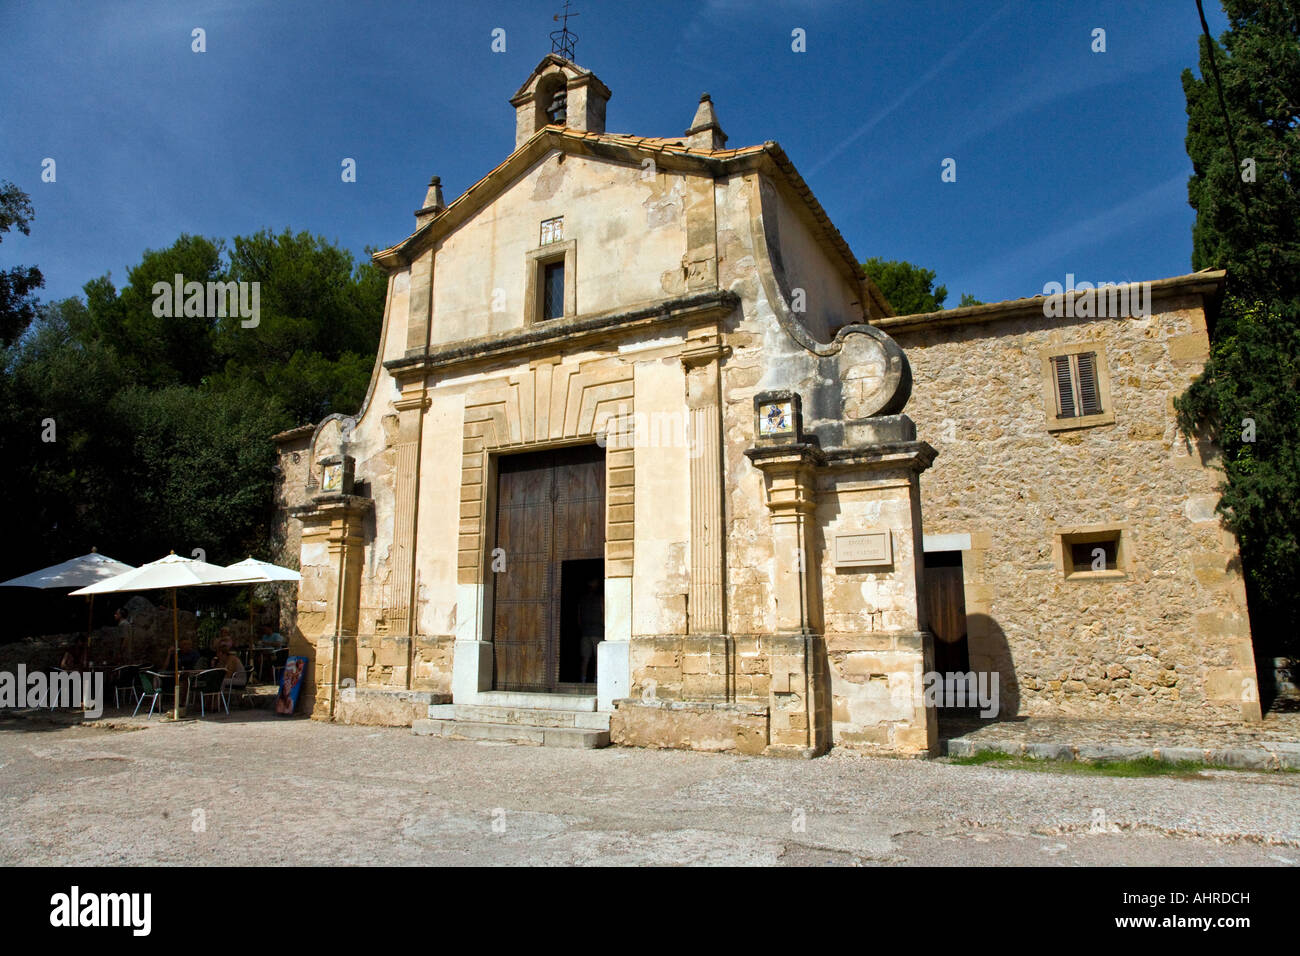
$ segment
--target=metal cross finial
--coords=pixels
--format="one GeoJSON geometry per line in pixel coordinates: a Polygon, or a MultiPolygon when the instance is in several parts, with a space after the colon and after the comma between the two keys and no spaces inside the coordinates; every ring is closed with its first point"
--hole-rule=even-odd
{"type": "Polygon", "coordinates": [[[563,13],[554,15],[552,19],[556,22],[562,22],[561,30],[552,32],[550,36],[552,43],[552,52],[559,54],[570,61],[574,60],[574,51],[578,36],[569,30],[567,24],[570,17],[575,17],[581,14],[569,12],[570,0],[565,0],[565,7],[563,13]]]}

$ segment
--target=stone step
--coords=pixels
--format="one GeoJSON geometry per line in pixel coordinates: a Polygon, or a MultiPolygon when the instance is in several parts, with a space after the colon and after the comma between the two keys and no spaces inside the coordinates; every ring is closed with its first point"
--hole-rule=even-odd
{"type": "Polygon", "coordinates": [[[476,694],[475,705],[508,708],[542,710],[595,711],[597,698],[593,695],[557,694],[501,691],[490,691],[476,694]]]}
{"type": "MultiPolygon", "coordinates": [[[[466,705],[453,705],[453,720],[464,721],[548,727],[573,727],[588,729],[608,730],[611,714],[581,710],[549,710],[477,705],[466,705]]],[[[447,717],[445,713],[429,713],[430,717],[447,717]]]]}
{"type": "Polygon", "coordinates": [[[412,731],[415,735],[474,740],[492,740],[541,746],[581,749],[594,749],[606,747],[611,743],[608,730],[587,729],[575,727],[549,727],[476,721],[421,719],[413,722],[412,731]]]}

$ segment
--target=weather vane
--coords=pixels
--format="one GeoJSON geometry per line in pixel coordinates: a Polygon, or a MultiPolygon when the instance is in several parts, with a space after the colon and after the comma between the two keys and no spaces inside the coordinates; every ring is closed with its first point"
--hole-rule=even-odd
{"type": "Polygon", "coordinates": [[[554,15],[552,20],[563,23],[561,30],[552,32],[550,36],[552,43],[552,51],[573,62],[575,57],[574,49],[579,36],[569,30],[567,25],[570,17],[575,17],[581,14],[569,12],[570,0],[565,0],[565,7],[563,13],[554,15]]]}

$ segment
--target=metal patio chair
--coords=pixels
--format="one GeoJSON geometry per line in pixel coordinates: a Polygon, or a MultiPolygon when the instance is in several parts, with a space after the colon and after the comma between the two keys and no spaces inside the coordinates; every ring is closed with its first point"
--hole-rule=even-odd
{"type": "Polygon", "coordinates": [[[142,690],[132,716],[136,716],[145,699],[150,699],[150,707],[146,717],[152,716],[154,708],[165,694],[174,693],[174,676],[143,669],[139,674],[142,690]]]}
{"type": "Polygon", "coordinates": [[[229,714],[229,707],[225,689],[227,681],[227,671],[223,668],[210,668],[199,673],[195,676],[191,685],[193,693],[198,696],[201,710],[201,716],[206,716],[206,699],[214,697],[221,702],[227,714],[229,714]]]}
{"type": "Polygon", "coordinates": [[[141,668],[137,665],[124,665],[116,668],[111,672],[110,679],[112,689],[114,694],[116,708],[121,708],[121,696],[123,692],[129,692],[138,703],[140,693],[137,685],[141,668]]]}

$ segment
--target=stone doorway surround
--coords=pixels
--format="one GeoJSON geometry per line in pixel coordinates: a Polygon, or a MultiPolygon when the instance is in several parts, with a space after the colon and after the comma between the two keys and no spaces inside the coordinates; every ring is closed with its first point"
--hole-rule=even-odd
{"type": "Polygon", "coordinates": [[[555,360],[536,362],[528,370],[493,381],[467,395],[463,431],[457,582],[457,621],[452,680],[453,698],[457,704],[477,704],[492,687],[491,523],[495,516],[496,457],[503,452],[536,451],[595,441],[606,448],[605,639],[597,648],[597,709],[613,710],[613,700],[627,696],[630,686],[631,596],[634,519],[634,461],[632,443],[623,439],[632,428],[634,404],[634,370],[631,363],[588,368],[555,360]]]}

